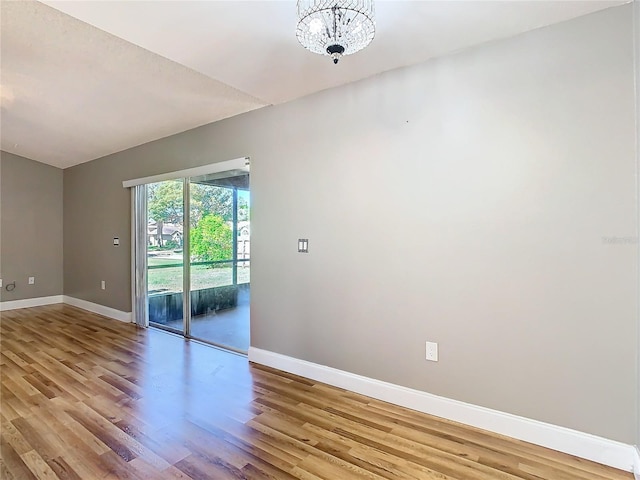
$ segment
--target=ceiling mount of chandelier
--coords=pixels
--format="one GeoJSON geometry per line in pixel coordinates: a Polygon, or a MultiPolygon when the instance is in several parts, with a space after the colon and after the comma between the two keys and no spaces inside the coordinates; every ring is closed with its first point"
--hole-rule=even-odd
{"type": "Polygon", "coordinates": [[[299,41],[304,47],[315,53],[330,56],[336,65],[342,56],[352,54],[364,48],[373,40],[375,34],[374,1],[369,0],[297,0],[297,25],[296,34],[299,41]]]}

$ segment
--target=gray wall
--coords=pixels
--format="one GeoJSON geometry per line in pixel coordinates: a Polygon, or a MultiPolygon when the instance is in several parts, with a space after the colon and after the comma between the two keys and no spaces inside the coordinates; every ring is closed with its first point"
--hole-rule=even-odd
{"type": "Polygon", "coordinates": [[[65,293],[123,310],[130,311],[129,256],[127,242],[118,250],[110,246],[112,235],[129,238],[129,198],[120,181],[249,155],[252,159],[252,346],[456,399],[630,443],[637,443],[637,364],[638,245],[616,239],[635,235],[638,228],[632,24],[631,4],[320,93],[288,104],[262,109],[65,170],[65,293]],[[440,342],[440,362],[425,362],[425,340],[440,342]],[[296,238],[310,238],[310,254],[296,254],[296,238]],[[112,285],[104,296],[98,291],[101,277],[112,285]]]}
{"type": "Polygon", "coordinates": [[[64,244],[64,290],[67,295],[114,308],[127,312],[131,311],[130,290],[130,218],[130,191],[122,188],[122,179],[126,177],[131,169],[130,160],[110,162],[106,159],[95,161],[64,170],[64,207],[65,211],[64,222],[65,239],[64,244]],[[120,238],[120,246],[113,246],[113,237],[120,238]],[[106,281],[106,290],[101,289],[101,280],[106,281]]]}
{"type": "Polygon", "coordinates": [[[63,170],[5,152],[0,152],[0,168],[2,172],[0,183],[0,276],[3,280],[3,287],[0,291],[0,300],[7,301],[63,294],[63,170]],[[4,287],[13,281],[17,282],[15,290],[9,292],[4,287]],[[29,276],[35,277],[35,285],[28,285],[27,281],[29,276]]]}
{"type": "MultiPolygon", "coordinates": [[[[636,98],[636,155],[638,168],[636,169],[637,179],[637,184],[640,188],[640,1],[633,1],[634,15],[634,28],[635,60],[636,98]]],[[[637,368],[636,372],[637,384],[637,400],[638,404],[637,411],[637,429],[636,444],[640,454],[640,298],[638,299],[637,348],[637,368]]],[[[640,246],[640,208],[638,208],[638,228],[636,231],[636,240],[640,246]]],[[[640,255],[638,255],[638,282],[640,285],[640,255]]],[[[640,203],[640,191],[638,200],[640,203]]]]}

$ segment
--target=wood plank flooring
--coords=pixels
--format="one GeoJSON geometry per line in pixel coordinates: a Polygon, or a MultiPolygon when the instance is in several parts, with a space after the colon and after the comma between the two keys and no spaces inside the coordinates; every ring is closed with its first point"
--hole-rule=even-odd
{"type": "Polygon", "coordinates": [[[5,479],[316,479],[563,480],[631,480],[633,475],[563,454],[395,406],[278,371],[248,364],[247,359],[155,330],[147,330],[101,317],[64,304],[1,313],[1,449],[0,478],[5,479]]]}

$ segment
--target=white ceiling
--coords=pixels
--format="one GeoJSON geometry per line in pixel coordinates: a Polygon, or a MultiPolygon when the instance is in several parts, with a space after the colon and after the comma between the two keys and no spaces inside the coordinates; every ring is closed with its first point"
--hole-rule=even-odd
{"type": "Polygon", "coordinates": [[[328,57],[315,55],[303,49],[295,38],[295,1],[13,1],[1,0],[1,66],[0,73],[1,123],[1,150],[64,168],[270,104],[283,102],[478,44],[551,24],[624,3],[628,0],[546,1],[377,1],[377,35],[370,47],[333,65],[328,57]]]}

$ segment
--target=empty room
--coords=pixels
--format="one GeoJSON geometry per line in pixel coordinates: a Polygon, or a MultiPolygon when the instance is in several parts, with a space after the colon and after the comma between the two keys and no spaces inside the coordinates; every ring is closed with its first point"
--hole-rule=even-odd
{"type": "Polygon", "coordinates": [[[446,0],[114,1],[0,0],[0,479],[239,479],[640,480],[640,2],[619,0],[531,1],[446,0]]]}

